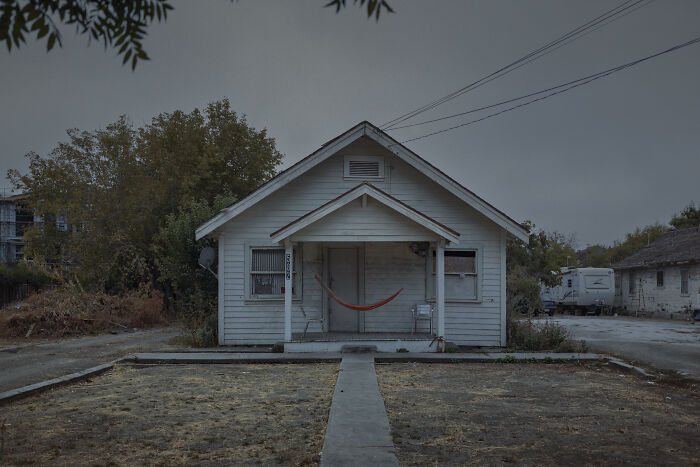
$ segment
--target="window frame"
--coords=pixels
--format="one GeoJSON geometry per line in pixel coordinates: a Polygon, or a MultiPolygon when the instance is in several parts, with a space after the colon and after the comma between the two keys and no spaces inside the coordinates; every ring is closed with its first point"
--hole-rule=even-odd
{"type": "MultiPolygon", "coordinates": [[[[475,285],[475,298],[449,298],[446,291],[445,296],[445,303],[482,303],[483,260],[482,245],[458,245],[454,247],[446,247],[444,251],[471,251],[475,252],[475,273],[451,273],[445,272],[445,276],[465,274],[476,276],[475,285]]],[[[430,303],[435,303],[435,292],[436,272],[432,272],[432,263],[433,255],[436,250],[435,246],[431,246],[426,257],[426,301],[430,303]]]]}
{"type": "MultiPolygon", "coordinates": [[[[284,252],[285,248],[282,246],[271,244],[246,243],[245,247],[244,284],[245,289],[244,296],[246,301],[253,302],[270,301],[283,302],[285,297],[284,293],[280,294],[262,294],[254,295],[252,289],[253,282],[252,277],[255,274],[265,274],[265,272],[252,272],[252,260],[253,250],[280,250],[284,252]]],[[[301,301],[303,294],[302,253],[303,249],[301,245],[294,244],[293,247],[293,301],[301,301]]],[[[269,272],[266,274],[279,274],[284,276],[284,270],[278,272],[269,272]]]]}
{"type": "Polygon", "coordinates": [[[690,295],[690,269],[686,267],[687,268],[680,268],[680,295],[685,297],[690,295]],[[686,288],[685,292],[683,291],[684,277],[685,272],[685,284],[686,288]]]}
{"type": "Polygon", "coordinates": [[[636,292],[636,275],[634,271],[629,271],[628,276],[628,295],[630,296],[634,296],[636,292]]]}
{"type": "Polygon", "coordinates": [[[664,288],[664,283],[665,277],[664,270],[657,270],[656,273],[656,288],[664,288]]]}

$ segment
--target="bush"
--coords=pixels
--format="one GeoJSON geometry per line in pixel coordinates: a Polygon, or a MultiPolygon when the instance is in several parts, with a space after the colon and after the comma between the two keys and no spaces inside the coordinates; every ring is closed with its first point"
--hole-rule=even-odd
{"type": "Polygon", "coordinates": [[[20,285],[27,284],[35,288],[39,288],[49,283],[50,281],[49,277],[37,268],[27,263],[19,263],[11,265],[5,264],[0,264],[0,287],[15,287],[20,285]]]}
{"type": "Polygon", "coordinates": [[[508,343],[509,346],[521,351],[540,351],[547,350],[557,352],[584,352],[588,350],[584,341],[574,341],[569,331],[563,326],[549,321],[537,322],[530,319],[519,319],[511,315],[507,321],[508,343]]]}

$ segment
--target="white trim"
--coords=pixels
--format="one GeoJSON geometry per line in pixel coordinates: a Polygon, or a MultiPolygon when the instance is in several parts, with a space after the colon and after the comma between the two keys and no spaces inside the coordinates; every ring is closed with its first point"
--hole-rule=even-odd
{"type": "MultiPolygon", "coordinates": [[[[362,184],[348,192],[319,209],[303,216],[286,227],[271,235],[272,242],[278,243],[306,227],[316,222],[351,202],[365,195],[369,196],[387,207],[408,218],[436,234],[438,236],[452,242],[459,241],[459,236],[436,222],[400,203],[368,184],[362,184]]],[[[303,238],[307,241],[318,241],[313,238],[303,238]]],[[[392,241],[398,241],[397,237],[392,237],[392,241]]],[[[342,241],[353,241],[352,237],[342,241]]],[[[411,236],[409,241],[413,240],[415,236],[411,236]]],[[[363,238],[357,240],[367,240],[363,238]]]]}
{"type": "Polygon", "coordinates": [[[218,318],[218,330],[217,332],[219,345],[225,345],[225,263],[224,247],[225,241],[225,234],[221,233],[218,238],[218,258],[217,273],[218,287],[218,306],[217,310],[218,318]]]}
{"type": "Polygon", "coordinates": [[[352,142],[364,135],[369,137],[389,150],[401,159],[421,172],[504,229],[523,241],[528,241],[530,235],[523,227],[516,223],[462,186],[420,158],[414,153],[393,142],[387,134],[364,122],[357,125],[335,139],[258,189],[239,202],[223,210],[199,227],[196,231],[196,239],[198,240],[208,235],[242,212],[282,187],[311,168],[322,162],[352,142]]]}
{"type": "Polygon", "coordinates": [[[444,259],[445,243],[443,239],[437,241],[436,250],[436,306],[438,314],[438,330],[437,335],[445,338],[445,310],[444,271],[444,259]]]}
{"type": "Polygon", "coordinates": [[[290,342],[292,338],[292,302],[293,280],[293,270],[294,258],[292,242],[288,240],[284,244],[285,249],[284,258],[285,267],[284,276],[285,281],[284,304],[284,336],[285,342],[290,342]]]}
{"type": "Polygon", "coordinates": [[[196,229],[196,239],[198,240],[208,235],[242,212],[273,193],[291,181],[365,134],[365,126],[361,124],[351,129],[330,143],[322,147],[310,156],[280,174],[262,186],[240,201],[226,208],[196,229]]]}
{"type": "Polygon", "coordinates": [[[507,345],[507,338],[506,334],[507,324],[507,313],[506,302],[507,298],[506,281],[506,267],[507,263],[506,252],[506,232],[502,230],[500,238],[500,311],[501,337],[500,339],[502,348],[507,345]]]}

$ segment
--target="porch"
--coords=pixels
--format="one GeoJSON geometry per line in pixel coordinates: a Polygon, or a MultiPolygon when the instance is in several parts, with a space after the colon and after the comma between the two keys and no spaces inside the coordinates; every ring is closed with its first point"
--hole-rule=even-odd
{"type": "Polygon", "coordinates": [[[427,351],[435,335],[445,336],[445,245],[459,241],[459,234],[368,184],[362,184],[344,195],[305,215],[270,235],[272,242],[284,246],[284,333],[285,349],[314,348],[307,351],[339,351],[343,345],[370,345],[393,351],[404,348],[410,351],[427,351]],[[412,307],[430,300],[433,311],[431,321],[415,322],[412,307]],[[316,324],[306,337],[292,332],[298,328],[299,316],[316,324]],[[431,329],[432,333],[410,334],[414,327],[418,332],[431,329]]]}
{"type": "Polygon", "coordinates": [[[364,332],[360,333],[338,332],[316,333],[294,333],[291,340],[283,345],[285,352],[297,353],[320,352],[339,352],[354,348],[365,348],[379,352],[434,352],[436,348],[436,337],[427,332],[413,333],[389,332],[364,332]]]}

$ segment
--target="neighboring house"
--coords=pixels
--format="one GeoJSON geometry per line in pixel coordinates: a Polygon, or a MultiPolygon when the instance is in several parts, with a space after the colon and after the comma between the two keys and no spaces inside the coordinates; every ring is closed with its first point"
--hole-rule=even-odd
{"type": "MultiPolygon", "coordinates": [[[[324,339],[352,336],[356,339],[386,334],[410,336],[414,322],[411,309],[414,304],[433,303],[433,333],[459,345],[498,346],[506,345],[506,234],[528,241],[528,233],[521,225],[368,122],[362,122],[327,143],[232,206],[224,209],[197,229],[196,238],[210,237],[218,240],[219,322],[219,342],[224,345],[255,344],[300,341],[308,319],[313,319],[309,333],[331,332],[324,339]],[[343,307],[322,289],[315,275],[340,298],[353,304],[375,304],[404,289],[394,300],[372,311],[356,311],[343,307]]],[[[464,166],[476,171],[479,164],[465,155],[464,166]]],[[[419,323],[424,336],[430,322],[419,323]]]]}
{"type": "Polygon", "coordinates": [[[612,266],[616,275],[616,305],[633,312],[639,311],[668,316],[680,313],[684,316],[688,316],[690,310],[700,308],[698,297],[700,293],[700,228],[692,228],[668,232],[646,247],[636,253],[612,266]]]}

